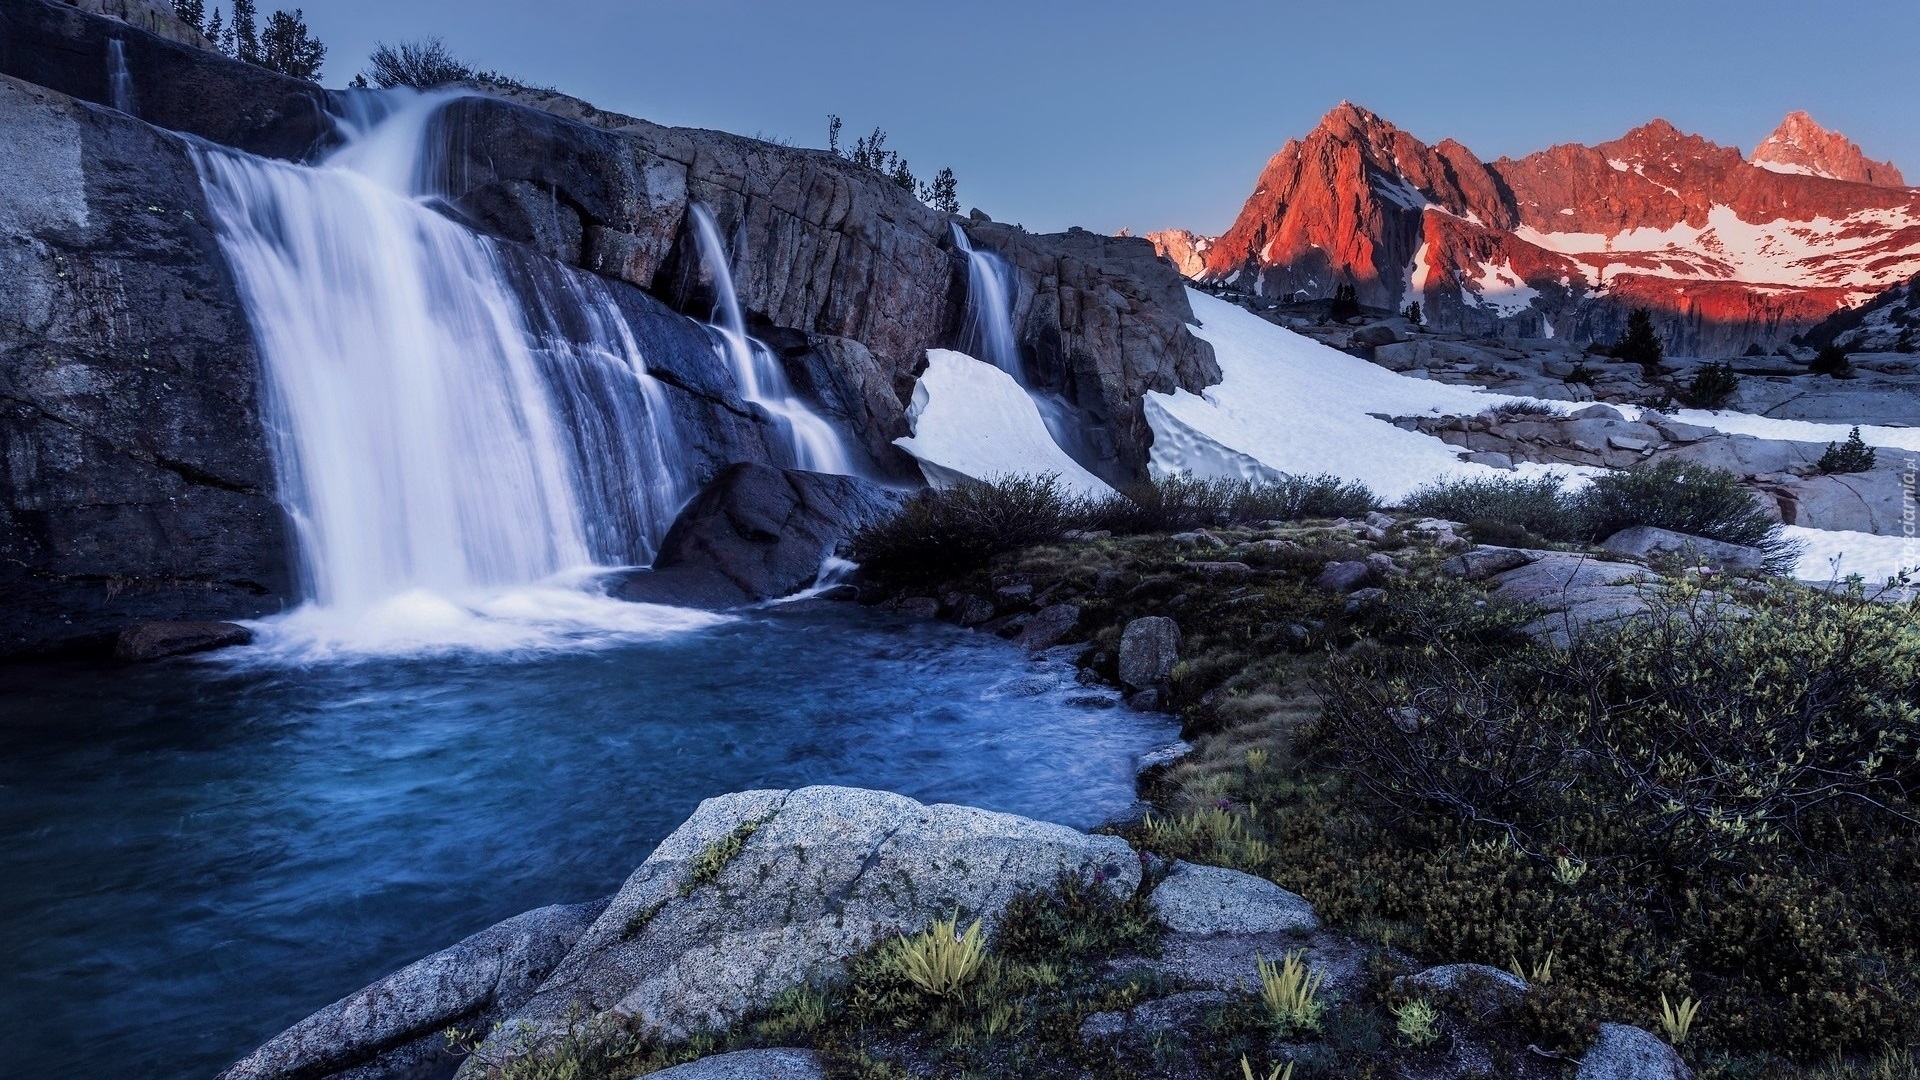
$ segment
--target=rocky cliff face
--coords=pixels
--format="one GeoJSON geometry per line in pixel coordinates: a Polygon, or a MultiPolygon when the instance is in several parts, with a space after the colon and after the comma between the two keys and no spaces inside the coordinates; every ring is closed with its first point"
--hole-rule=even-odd
{"type": "Polygon", "coordinates": [[[1204,272],[1206,255],[1215,238],[1201,236],[1184,229],[1170,229],[1147,233],[1144,238],[1153,244],[1156,251],[1160,256],[1170,261],[1178,272],[1187,277],[1197,277],[1204,272]]]}
{"type": "Polygon", "coordinates": [[[1892,163],[1868,159],[1861,148],[1841,134],[1823,129],[1806,111],[1796,111],[1789,114],[1778,128],[1757,146],[1749,158],[1750,163],[1775,171],[1816,176],[1872,185],[1900,188],[1907,186],[1902,174],[1892,163]]]}
{"type": "MultiPolygon", "coordinates": [[[[7,451],[0,519],[0,574],[15,585],[0,606],[0,654],[95,641],[130,619],[234,617],[270,611],[292,598],[289,551],[259,430],[257,366],[245,317],[214,238],[186,144],[164,128],[267,156],[300,160],[333,141],[333,93],[53,0],[0,0],[0,75],[9,76],[0,136],[10,153],[0,164],[0,241],[13,287],[0,297],[0,434],[7,451]],[[135,84],[135,118],[107,108],[106,48],[120,40],[135,84]]],[[[797,387],[865,446],[877,472],[907,480],[913,467],[892,445],[926,349],[956,342],[967,279],[948,221],[887,181],[825,152],[780,147],[722,133],[660,127],[553,94],[465,98],[443,111],[452,215],[507,242],[508,262],[530,277],[590,271],[611,283],[695,455],[696,485],[732,461],[771,462],[765,412],[743,401],[700,331],[675,310],[706,319],[713,296],[687,227],[690,203],[709,205],[727,238],[750,331],[779,351],[797,387]]],[[[1143,474],[1149,436],[1139,410],[1143,389],[1201,388],[1219,377],[1208,347],[1184,329],[1191,316],[1178,276],[1143,241],[1077,233],[1048,237],[976,222],[975,243],[1001,249],[1020,271],[1019,332],[1029,368],[1097,425],[1114,476],[1143,474]]]]}
{"type": "Polygon", "coordinates": [[[287,546],[260,424],[252,339],[213,233],[196,172],[182,142],[111,112],[0,76],[0,281],[0,468],[0,654],[58,644],[109,640],[121,624],[137,620],[248,616],[274,611],[289,598],[287,546]]]}
{"type": "Polygon", "coordinates": [[[1342,103],[1304,140],[1290,141],[1270,160],[1237,221],[1206,253],[1201,279],[1277,296],[1326,297],[1341,283],[1355,284],[1363,303],[1395,308],[1417,299],[1438,328],[1474,332],[1608,341],[1618,333],[1631,307],[1651,307],[1673,353],[1708,353],[1779,344],[1839,308],[1859,301],[1920,269],[1920,191],[1896,186],[1897,173],[1852,161],[1828,134],[1789,119],[1765,166],[1657,120],[1599,146],[1562,145],[1524,158],[1484,162],[1452,140],[1429,146],[1358,106],[1342,103]],[[1832,177],[1778,164],[1790,140],[1832,177]]]}

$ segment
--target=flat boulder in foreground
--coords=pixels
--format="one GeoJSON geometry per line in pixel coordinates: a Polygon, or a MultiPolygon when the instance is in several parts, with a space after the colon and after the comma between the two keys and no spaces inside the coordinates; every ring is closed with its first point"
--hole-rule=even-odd
{"type": "Polygon", "coordinates": [[[955,914],[993,926],[1016,894],[1053,887],[1064,873],[1097,883],[1123,898],[1133,895],[1142,881],[1138,855],[1119,837],[1088,835],[1067,827],[963,806],[926,805],[895,793],[838,787],[810,787],[792,791],[748,791],[708,799],[646,859],[611,900],[589,909],[551,908],[522,915],[385,978],[292,1027],[229,1069],[220,1080],[321,1080],[383,1076],[438,1060],[445,1026],[499,1034],[461,1066],[461,1076],[482,1076],[489,1065],[574,1023],[635,1021],[669,1039],[728,1026],[770,1003],[783,989],[839,975],[848,959],[872,945],[955,914]]]}

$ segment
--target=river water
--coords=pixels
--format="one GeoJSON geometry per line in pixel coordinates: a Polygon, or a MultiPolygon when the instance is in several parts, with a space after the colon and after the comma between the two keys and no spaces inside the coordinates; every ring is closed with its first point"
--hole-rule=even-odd
{"type": "Polygon", "coordinates": [[[833,783],[891,789],[925,800],[960,802],[1088,827],[1129,805],[1138,757],[1176,737],[1171,722],[1114,707],[1110,692],[1075,685],[1068,666],[1038,662],[994,637],[833,604],[806,602],[765,609],[702,628],[594,648],[508,654],[473,652],[303,663],[265,649],[151,667],[0,667],[0,952],[10,973],[0,983],[0,1076],[206,1077],[293,1021],[401,965],[527,908],[606,896],[703,798],[739,789],[833,783]]]}

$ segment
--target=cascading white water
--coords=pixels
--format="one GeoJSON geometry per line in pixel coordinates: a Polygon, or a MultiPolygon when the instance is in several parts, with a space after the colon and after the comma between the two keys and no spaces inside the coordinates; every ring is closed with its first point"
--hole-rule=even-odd
{"type": "Polygon", "coordinates": [[[1076,410],[1062,396],[1030,387],[1018,350],[1013,323],[1014,278],[1011,266],[998,253],[976,249],[958,221],[949,223],[954,244],[969,260],[969,284],[963,321],[961,351],[1005,371],[1026,391],[1056,445],[1082,465],[1092,470],[1098,459],[1088,441],[1076,410]]]}
{"type": "Polygon", "coordinates": [[[969,282],[963,329],[962,351],[1005,371],[1024,387],[1027,382],[1014,337],[1011,295],[1011,269],[1003,258],[992,252],[974,249],[965,230],[955,221],[950,227],[955,245],[968,258],[969,282]]]}
{"type": "Polygon", "coordinates": [[[135,106],[131,73],[125,56],[124,41],[119,38],[108,38],[107,43],[107,69],[110,104],[114,109],[128,115],[135,115],[135,106]]]}
{"type": "Polygon", "coordinates": [[[770,348],[747,334],[727,252],[715,220],[706,207],[696,203],[689,205],[702,262],[711,280],[716,299],[712,327],[721,350],[734,369],[741,397],[764,408],[787,436],[788,450],[795,468],[826,473],[851,474],[854,470],[848,449],[837,431],[796,394],[781,364],[770,348]]]}
{"type": "Polygon", "coordinates": [[[645,563],[686,493],[679,444],[658,384],[648,373],[631,329],[607,287],[596,278],[505,249],[432,210],[439,164],[433,152],[433,119],[451,95],[368,94],[340,124],[347,142],[315,166],[290,165],[207,146],[196,151],[204,186],[263,361],[266,428],[298,545],[308,620],[341,651],[404,651],[443,643],[510,647],[544,642],[571,630],[637,629],[637,609],[578,589],[590,568],[645,563]]]}

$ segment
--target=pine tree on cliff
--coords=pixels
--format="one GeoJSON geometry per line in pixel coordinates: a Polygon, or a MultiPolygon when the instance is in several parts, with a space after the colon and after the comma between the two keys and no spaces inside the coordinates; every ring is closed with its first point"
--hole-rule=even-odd
{"type": "Polygon", "coordinates": [[[1650,373],[1657,373],[1664,354],[1663,346],[1654,329],[1650,309],[1636,308],[1630,312],[1626,332],[1613,349],[1613,355],[1617,359],[1638,364],[1650,373]]]}
{"type": "Polygon", "coordinates": [[[256,19],[257,13],[254,0],[234,0],[229,35],[230,47],[226,50],[235,58],[251,64],[259,64],[261,60],[261,51],[256,19]]]}
{"type": "Polygon", "coordinates": [[[179,18],[199,32],[206,33],[207,25],[204,0],[174,0],[173,7],[179,18]]]}
{"type": "Polygon", "coordinates": [[[229,36],[224,26],[222,13],[217,7],[206,24],[204,32],[206,37],[211,41],[215,48],[221,51],[230,53],[228,42],[229,36]]]}
{"type": "Polygon", "coordinates": [[[326,54],[326,47],[311,35],[303,19],[303,9],[296,8],[292,12],[276,11],[269,18],[261,43],[260,65],[274,71],[315,82],[326,54]]]}
{"type": "Polygon", "coordinates": [[[1357,297],[1357,288],[1351,284],[1339,284],[1336,288],[1328,314],[1329,319],[1337,324],[1361,315],[1361,309],[1357,297]]]}
{"type": "Polygon", "coordinates": [[[935,176],[931,185],[922,185],[919,194],[921,200],[935,210],[943,213],[956,214],[961,210],[957,194],[957,182],[952,168],[943,168],[935,176]]]}

